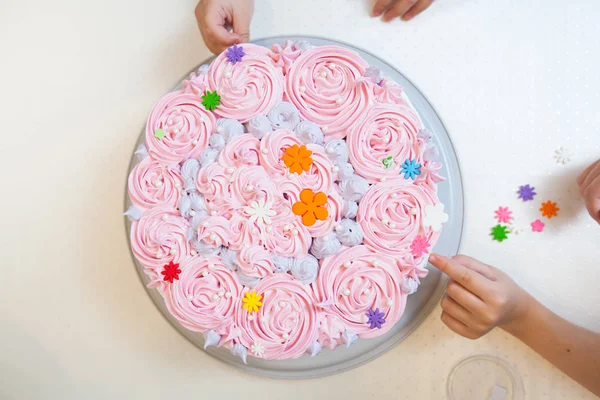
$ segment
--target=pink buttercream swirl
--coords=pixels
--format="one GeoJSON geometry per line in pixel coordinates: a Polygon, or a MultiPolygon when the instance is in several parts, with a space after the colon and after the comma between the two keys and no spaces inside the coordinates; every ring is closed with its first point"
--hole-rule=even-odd
{"type": "Polygon", "coordinates": [[[208,216],[200,219],[197,230],[198,236],[198,240],[213,247],[226,246],[229,244],[231,237],[231,227],[230,220],[221,216],[208,216]]]}
{"type": "Polygon", "coordinates": [[[148,151],[152,158],[168,165],[174,165],[188,158],[197,158],[207,146],[210,135],[213,131],[216,122],[213,114],[207,111],[201,103],[201,100],[192,94],[176,91],[166,95],[154,105],[147,122],[145,138],[148,151]],[[157,129],[162,129],[165,135],[162,139],[154,136],[157,129]]]}
{"type": "Polygon", "coordinates": [[[247,134],[243,134],[234,138],[233,138],[221,152],[218,158],[218,162],[223,166],[236,168],[241,167],[245,168],[249,166],[255,166],[259,164],[259,153],[260,141],[252,135],[247,134]]]}
{"type": "Polygon", "coordinates": [[[335,46],[320,46],[308,50],[298,57],[291,67],[286,77],[285,86],[285,94],[287,99],[296,106],[303,117],[320,125],[327,140],[345,137],[349,128],[358,122],[369,106],[369,102],[373,95],[373,91],[362,78],[368,65],[360,56],[353,51],[335,46]]]}
{"type": "Polygon", "coordinates": [[[416,159],[422,164],[421,156],[422,148],[421,142],[417,136],[421,123],[416,113],[410,108],[399,105],[377,105],[370,109],[365,118],[350,129],[347,139],[349,158],[357,174],[362,176],[371,183],[379,182],[384,177],[389,180],[406,181],[400,173],[401,165],[408,159],[416,159]],[[391,155],[393,162],[389,168],[385,168],[383,160],[391,155]]]}
{"type": "Polygon", "coordinates": [[[393,104],[397,104],[401,105],[408,106],[407,102],[403,95],[403,90],[401,86],[388,78],[384,78],[379,84],[372,84],[373,91],[375,96],[375,100],[380,103],[393,104]]]}
{"type": "Polygon", "coordinates": [[[236,119],[243,123],[248,121],[257,114],[266,114],[272,107],[283,100],[283,75],[281,70],[268,55],[269,50],[263,47],[244,43],[243,48],[246,54],[240,62],[233,64],[228,61],[225,52],[221,53],[211,64],[208,74],[208,84],[209,90],[216,91],[221,96],[219,105],[214,112],[221,117],[236,119]]]}
{"type": "MultiPolygon", "coordinates": [[[[326,236],[342,218],[342,214],[344,202],[339,193],[339,190],[333,185],[329,190],[321,190],[327,194],[328,199],[325,207],[328,211],[328,217],[324,220],[317,220],[314,225],[306,228],[312,237],[317,237],[326,236]]],[[[293,177],[292,179],[284,180],[278,183],[278,188],[288,200],[289,204],[292,205],[300,200],[300,193],[304,188],[309,187],[315,192],[319,191],[307,186],[303,186],[299,178],[293,177]]]]}
{"type": "Polygon", "coordinates": [[[199,70],[191,73],[188,79],[184,80],[182,83],[184,92],[193,94],[200,97],[205,93],[207,86],[207,76],[208,66],[202,66],[199,70]]]}
{"type": "Polygon", "coordinates": [[[324,347],[334,350],[342,340],[342,335],[346,329],[346,325],[342,319],[336,315],[324,312],[320,313],[320,320],[318,330],[318,342],[324,347]]]}
{"type": "Polygon", "coordinates": [[[371,186],[359,204],[357,219],[364,233],[364,244],[374,250],[400,259],[411,253],[410,246],[416,236],[420,235],[426,238],[433,248],[439,237],[440,232],[434,232],[431,228],[424,225],[425,207],[440,203],[434,190],[425,185],[412,184],[406,185],[399,185],[394,182],[386,182],[371,186]]]}
{"type": "Polygon", "coordinates": [[[241,328],[240,343],[250,349],[253,344],[257,343],[261,344],[264,350],[262,358],[273,360],[295,358],[302,356],[317,337],[317,312],[314,306],[314,297],[310,286],[295,280],[289,274],[277,273],[266,277],[254,287],[258,295],[262,295],[262,305],[258,312],[252,313],[252,317],[249,321],[249,313],[240,307],[236,314],[237,325],[241,328]]]}
{"type": "Polygon", "coordinates": [[[183,326],[192,331],[199,332],[214,330],[220,334],[228,336],[230,331],[234,330],[235,314],[241,306],[241,297],[242,287],[237,278],[236,274],[224,265],[218,256],[207,258],[196,256],[180,265],[181,272],[178,279],[169,284],[163,295],[167,308],[171,313],[183,326]]]}
{"type": "Polygon", "coordinates": [[[404,280],[396,260],[392,257],[371,251],[366,246],[361,245],[346,249],[335,255],[323,259],[318,277],[313,285],[319,306],[323,308],[325,312],[335,315],[344,323],[346,330],[353,332],[363,338],[372,338],[383,334],[390,330],[402,315],[406,304],[406,295],[401,290],[401,285],[404,280]],[[366,313],[371,309],[377,308],[385,314],[385,322],[380,329],[371,329],[367,323],[366,313]]]}
{"type": "Polygon", "coordinates": [[[134,205],[142,210],[164,205],[175,209],[184,183],[181,175],[179,166],[166,166],[154,160],[150,157],[147,157],[134,167],[129,176],[128,183],[129,197],[134,205]]]}
{"type": "Polygon", "coordinates": [[[250,246],[242,249],[238,256],[238,265],[241,272],[248,276],[262,278],[273,272],[274,266],[270,256],[270,252],[259,246],[250,246]]]}
{"type": "Polygon", "coordinates": [[[284,75],[287,74],[294,62],[302,53],[301,49],[297,47],[293,41],[287,40],[283,46],[277,43],[272,46],[269,55],[276,65],[282,68],[284,75]]]}
{"type": "Polygon", "coordinates": [[[264,136],[260,144],[261,151],[260,158],[260,163],[270,175],[273,180],[278,184],[291,181],[295,182],[297,186],[303,189],[308,188],[316,192],[321,191],[328,194],[332,189],[333,183],[337,178],[337,172],[333,171],[334,165],[327,156],[322,146],[314,144],[310,144],[306,146],[308,150],[313,151],[311,157],[313,162],[308,171],[303,171],[302,174],[290,174],[288,169],[282,161],[282,157],[286,149],[295,145],[304,146],[293,132],[286,130],[278,130],[264,136]]]}
{"type": "Polygon", "coordinates": [[[171,262],[180,263],[190,256],[191,248],[186,236],[189,224],[179,213],[176,209],[162,206],[153,208],[145,212],[139,220],[132,223],[130,234],[131,247],[134,255],[140,263],[144,266],[144,270],[150,280],[148,287],[156,287],[163,292],[167,283],[163,279],[162,271],[165,265],[171,262]]]}

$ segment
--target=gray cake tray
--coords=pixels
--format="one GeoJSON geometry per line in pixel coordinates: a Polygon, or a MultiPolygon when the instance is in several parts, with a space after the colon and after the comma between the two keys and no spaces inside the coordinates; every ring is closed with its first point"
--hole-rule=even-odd
{"type": "MultiPolygon", "coordinates": [[[[347,349],[343,344],[332,351],[325,349],[316,357],[304,356],[295,360],[269,361],[249,356],[245,365],[239,357],[233,356],[227,348],[208,347],[206,353],[226,363],[250,373],[277,378],[315,378],[338,373],[357,367],[378,357],[403,341],[426,317],[432,310],[443,294],[447,281],[447,276],[430,266],[428,276],[423,280],[417,292],[409,297],[404,315],[392,329],[384,335],[373,339],[359,340],[347,349]]],[[[281,36],[255,40],[256,44],[268,47],[275,43],[283,43],[287,40],[305,40],[315,45],[341,45],[356,51],[372,66],[379,68],[389,77],[401,85],[420,116],[426,128],[432,132],[434,141],[438,147],[443,168],[441,173],[447,179],[438,185],[438,194],[450,218],[444,226],[441,237],[433,250],[444,255],[453,255],[458,252],[463,229],[463,187],[460,169],[455,151],[449,136],[441,120],[433,108],[416,86],[390,64],[371,54],[348,44],[322,38],[301,36],[281,36]]],[[[179,333],[202,351],[204,339],[202,334],[190,331],[180,325],[167,310],[164,302],[158,290],[146,288],[148,281],[141,264],[132,255],[134,264],[148,294],[160,312],[179,333]]],[[[128,173],[132,170],[136,163],[133,151],[128,173]]],[[[143,129],[134,149],[145,140],[143,129]]],[[[125,189],[125,210],[129,209],[130,201],[125,189]]],[[[126,229],[128,240],[131,223],[125,218],[126,229]]],[[[206,60],[205,64],[213,60],[206,60]]]]}

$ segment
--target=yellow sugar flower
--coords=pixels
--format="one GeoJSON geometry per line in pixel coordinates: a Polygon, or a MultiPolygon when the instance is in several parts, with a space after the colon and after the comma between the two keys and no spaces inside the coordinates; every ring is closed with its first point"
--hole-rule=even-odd
{"type": "Polygon", "coordinates": [[[242,306],[245,310],[246,308],[249,313],[253,312],[257,312],[262,305],[261,301],[263,296],[257,294],[255,290],[246,292],[244,298],[242,298],[243,305],[242,306]]]}

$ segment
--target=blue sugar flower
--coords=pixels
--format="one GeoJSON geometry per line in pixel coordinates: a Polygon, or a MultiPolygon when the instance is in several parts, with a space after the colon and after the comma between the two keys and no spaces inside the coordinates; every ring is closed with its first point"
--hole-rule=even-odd
{"type": "Polygon", "coordinates": [[[414,160],[406,159],[404,163],[402,164],[400,173],[402,174],[403,172],[405,180],[411,178],[409,179],[415,180],[417,176],[421,174],[421,164],[418,164],[416,159],[414,160]]]}

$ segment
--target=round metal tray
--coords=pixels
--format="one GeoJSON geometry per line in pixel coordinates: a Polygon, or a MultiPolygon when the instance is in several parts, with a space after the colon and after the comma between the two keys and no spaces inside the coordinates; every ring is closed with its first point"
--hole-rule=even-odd
{"type": "MultiPolygon", "coordinates": [[[[342,372],[359,366],[378,357],[405,339],[428,315],[442,296],[447,282],[447,277],[434,268],[429,268],[430,273],[422,282],[417,292],[409,297],[404,315],[396,325],[386,334],[373,339],[358,340],[349,348],[338,346],[333,352],[326,348],[316,357],[304,356],[298,359],[279,361],[270,361],[249,357],[247,365],[225,348],[209,347],[205,352],[222,361],[251,373],[278,378],[315,378],[342,372]]],[[[438,194],[449,216],[449,221],[445,224],[440,239],[433,250],[444,255],[453,255],[457,253],[461,239],[463,227],[463,185],[458,161],[450,138],[442,122],[431,105],[416,87],[401,73],[385,61],[365,51],[344,43],[322,38],[301,36],[281,36],[256,40],[255,44],[269,47],[275,43],[282,43],[286,40],[305,40],[315,45],[331,44],[344,46],[357,52],[372,66],[379,68],[389,77],[401,85],[426,126],[433,134],[435,143],[438,147],[443,168],[441,173],[447,179],[438,185],[438,194]]],[[[148,294],[162,314],[178,332],[201,350],[205,339],[202,334],[190,331],[180,325],[167,310],[164,301],[157,290],[146,288],[148,294]]],[[[141,264],[132,255],[134,263],[145,288],[148,281],[141,264]]],[[[129,166],[128,174],[137,163],[132,150],[132,158],[129,166]]],[[[125,189],[125,211],[131,204],[125,189]]],[[[144,128],[134,148],[144,141],[144,128]]],[[[128,240],[131,223],[125,218],[126,229],[128,240]]]]}

